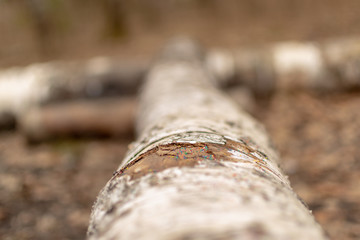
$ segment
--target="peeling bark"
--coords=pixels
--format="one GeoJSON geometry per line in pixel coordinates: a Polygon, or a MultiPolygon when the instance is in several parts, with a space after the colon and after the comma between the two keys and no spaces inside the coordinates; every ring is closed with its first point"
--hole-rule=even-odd
{"type": "Polygon", "coordinates": [[[190,41],[185,40],[169,44],[150,71],[141,95],[140,109],[137,123],[138,137],[123,162],[101,192],[93,208],[88,233],[88,239],[255,239],[326,239],[321,227],[316,223],[311,213],[292,190],[288,180],[278,166],[278,156],[272,147],[263,127],[211,84],[213,78],[203,65],[203,53],[190,41]]]}

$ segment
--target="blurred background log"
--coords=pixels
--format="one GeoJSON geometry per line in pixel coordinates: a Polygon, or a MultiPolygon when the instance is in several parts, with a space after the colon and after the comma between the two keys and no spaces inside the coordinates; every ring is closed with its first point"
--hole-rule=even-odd
{"type": "MultiPolygon", "coordinates": [[[[331,39],[321,42],[282,42],[256,48],[248,48],[231,50],[221,49],[215,49],[209,50],[203,59],[209,72],[214,76],[215,84],[221,88],[225,89],[249,111],[253,108],[254,97],[261,98],[269,97],[276,91],[284,92],[303,91],[310,91],[316,93],[325,93],[347,91],[355,91],[360,89],[360,38],[344,38],[342,39],[331,39]],[[242,88],[243,95],[231,90],[242,88]]],[[[135,95],[141,85],[144,76],[151,63],[148,59],[124,59],[105,57],[98,57],[87,61],[67,63],[63,62],[52,62],[32,65],[22,68],[11,68],[0,72],[0,128],[10,128],[16,125],[17,120],[30,109],[46,104],[77,99],[92,99],[135,95]]]]}
{"type": "Polygon", "coordinates": [[[0,72],[0,129],[15,125],[7,123],[12,120],[17,120],[30,109],[46,104],[67,101],[77,99],[94,99],[106,97],[119,97],[131,95],[135,95],[140,85],[147,68],[148,62],[143,59],[123,60],[101,57],[82,62],[73,63],[55,62],[37,64],[33,64],[24,68],[11,68],[0,72]]]}
{"type": "Polygon", "coordinates": [[[302,90],[323,93],[345,91],[352,91],[360,89],[360,38],[347,38],[331,39],[320,42],[281,42],[256,48],[241,48],[233,50],[226,50],[222,49],[210,51],[207,58],[208,67],[215,75],[223,87],[231,87],[235,85],[244,85],[248,87],[258,96],[266,96],[270,95],[275,91],[287,91],[302,90]]]}
{"type": "Polygon", "coordinates": [[[50,140],[55,138],[74,137],[118,137],[125,138],[133,135],[134,129],[134,122],[136,107],[136,98],[118,98],[116,99],[105,99],[93,101],[74,101],[54,104],[32,109],[24,114],[19,120],[20,129],[29,142],[36,142],[50,140]]]}

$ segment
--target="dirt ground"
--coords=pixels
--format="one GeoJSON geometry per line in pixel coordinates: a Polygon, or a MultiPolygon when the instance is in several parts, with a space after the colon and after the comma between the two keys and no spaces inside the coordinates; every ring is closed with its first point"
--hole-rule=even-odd
{"type": "Polygon", "coordinates": [[[309,206],[316,218],[332,239],[360,239],[360,188],[359,184],[360,178],[360,150],[359,146],[360,138],[360,93],[320,96],[314,96],[302,93],[288,95],[278,94],[266,105],[259,108],[257,116],[266,126],[283,160],[282,167],[289,176],[294,189],[304,200],[309,206]]]}
{"type": "MultiPolygon", "coordinates": [[[[196,38],[208,46],[236,47],[246,45],[259,45],[269,42],[287,40],[312,40],[360,34],[360,2],[356,0],[321,0],[317,1],[307,0],[245,0],[241,1],[227,0],[225,4],[217,0],[207,1],[198,0],[196,7],[190,8],[186,5],[161,7],[161,4],[149,5],[155,14],[145,15],[129,10],[126,15],[129,31],[125,37],[115,40],[102,37],[104,19],[97,10],[96,1],[89,1],[88,8],[75,8],[68,12],[70,20],[60,33],[52,31],[47,38],[51,49],[41,49],[36,32],[27,17],[22,16],[21,6],[13,1],[0,1],[0,67],[28,64],[32,62],[56,59],[83,59],[98,55],[117,55],[125,57],[136,55],[151,55],[170,37],[179,34],[187,34],[196,38]]],[[[314,215],[332,239],[360,239],[360,120],[360,92],[316,95],[299,92],[295,93],[276,93],[271,99],[258,101],[253,114],[265,124],[283,160],[282,166],[289,176],[295,190],[313,210],[314,215]]],[[[128,137],[121,139],[62,139],[30,146],[18,131],[0,132],[0,239],[84,239],[92,205],[98,193],[120,163],[132,139],[128,137]]]]}

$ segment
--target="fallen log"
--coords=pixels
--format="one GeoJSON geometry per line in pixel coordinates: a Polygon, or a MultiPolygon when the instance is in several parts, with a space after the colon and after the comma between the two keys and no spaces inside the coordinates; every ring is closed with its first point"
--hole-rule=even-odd
{"type": "MultiPolygon", "coordinates": [[[[360,37],[328,40],[323,42],[286,42],[273,44],[257,48],[247,48],[234,50],[214,49],[204,55],[203,60],[206,64],[207,70],[215,76],[213,83],[222,88],[230,88],[241,85],[248,88],[257,96],[269,96],[276,91],[288,91],[307,90],[318,92],[348,91],[360,88],[360,37]]],[[[136,59],[96,58],[82,63],[67,63],[57,62],[38,64],[34,64],[24,68],[13,68],[0,71],[0,128],[14,125],[13,121],[18,119],[20,115],[29,109],[45,103],[83,98],[90,99],[104,97],[130,95],[136,93],[143,80],[149,65],[149,61],[145,59],[136,59]]]]}
{"type": "Polygon", "coordinates": [[[360,88],[360,38],[353,38],[331,39],[320,42],[282,42],[256,48],[246,48],[234,50],[226,50],[222,49],[210,51],[207,58],[207,67],[212,70],[223,87],[237,85],[241,84],[249,87],[255,93],[259,96],[264,96],[272,94],[275,91],[309,90],[315,92],[329,92],[354,90],[360,88]]]}
{"type": "Polygon", "coordinates": [[[19,120],[19,129],[30,142],[38,142],[57,138],[74,137],[128,137],[133,135],[134,129],[134,121],[136,106],[136,98],[127,98],[105,99],[94,101],[74,101],[63,103],[52,104],[37,108],[33,108],[25,113],[19,120]]]}
{"type": "MultiPolygon", "coordinates": [[[[12,68],[0,71],[0,117],[10,115],[13,119],[17,120],[31,108],[55,102],[66,101],[74,99],[93,99],[105,97],[117,97],[133,95],[137,92],[147,68],[148,61],[141,59],[124,60],[105,58],[95,58],[84,62],[72,62],[68,63],[60,62],[55,62],[35,64],[22,68],[12,68]]],[[[3,124],[0,128],[10,124],[3,124]]],[[[6,121],[0,119],[0,123],[6,121]]]]}
{"type": "Polygon", "coordinates": [[[263,127],[211,84],[212,75],[204,69],[199,48],[187,39],[169,44],[150,71],[141,95],[139,115],[137,119],[138,138],[120,166],[101,192],[93,208],[88,233],[89,239],[256,239],[327,239],[311,213],[293,191],[287,178],[278,167],[278,156],[272,147],[263,127]]]}

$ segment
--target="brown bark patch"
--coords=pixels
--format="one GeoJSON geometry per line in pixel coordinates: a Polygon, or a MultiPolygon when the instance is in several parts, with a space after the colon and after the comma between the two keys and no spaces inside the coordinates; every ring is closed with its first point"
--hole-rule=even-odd
{"type": "Polygon", "coordinates": [[[221,164],[222,161],[243,162],[254,164],[260,169],[270,171],[266,165],[267,156],[266,155],[250,147],[244,142],[238,142],[231,140],[227,140],[226,144],[202,143],[197,143],[193,144],[187,143],[173,143],[164,145],[160,145],[142,154],[136,159],[130,162],[120,170],[114,173],[114,176],[123,176],[127,175],[131,177],[131,179],[136,179],[149,173],[155,173],[173,167],[193,167],[200,164],[207,164],[216,162],[221,164]]]}

